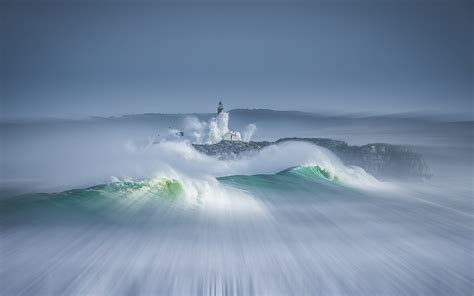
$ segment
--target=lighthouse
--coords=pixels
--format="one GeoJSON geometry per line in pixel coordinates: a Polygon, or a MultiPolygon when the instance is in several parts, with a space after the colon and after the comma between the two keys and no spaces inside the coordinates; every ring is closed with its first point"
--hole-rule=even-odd
{"type": "Polygon", "coordinates": [[[218,104],[217,109],[217,114],[219,114],[223,112],[224,108],[221,100],[218,104]]]}

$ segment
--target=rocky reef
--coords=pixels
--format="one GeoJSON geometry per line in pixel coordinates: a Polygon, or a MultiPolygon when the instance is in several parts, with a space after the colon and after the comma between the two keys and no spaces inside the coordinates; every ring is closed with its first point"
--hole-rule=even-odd
{"type": "Polygon", "coordinates": [[[360,146],[350,145],[343,141],[335,140],[324,138],[283,138],[273,142],[263,141],[259,142],[253,141],[248,142],[236,141],[228,141],[224,140],[216,144],[208,145],[193,144],[194,148],[202,153],[222,159],[237,157],[243,153],[251,153],[270,145],[290,141],[300,141],[312,143],[325,148],[331,151],[336,155],[347,165],[359,166],[371,174],[379,178],[386,179],[425,179],[431,177],[429,169],[421,154],[413,152],[410,148],[405,146],[377,143],[360,146]]]}

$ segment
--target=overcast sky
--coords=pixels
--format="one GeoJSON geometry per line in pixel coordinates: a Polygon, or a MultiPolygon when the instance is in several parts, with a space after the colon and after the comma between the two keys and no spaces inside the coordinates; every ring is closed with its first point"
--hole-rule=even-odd
{"type": "Polygon", "coordinates": [[[446,1],[343,1],[269,4],[264,2],[239,3],[228,1],[224,4],[188,2],[173,5],[155,2],[88,2],[74,1],[2,2],[0,9],[2,18],[1,34],[2,62],[0,69],[2,106],[3,118],[34,117],[65,117],[89,115],[114,115],[151,112],[171,113],[188,112],[214,112],[217,101],[222,99],[227,108],[267,108],[285,110],[390,113],[416,111],[447,112],[472,112],[473,88],[473,5],[469,2],[446,1]]]}

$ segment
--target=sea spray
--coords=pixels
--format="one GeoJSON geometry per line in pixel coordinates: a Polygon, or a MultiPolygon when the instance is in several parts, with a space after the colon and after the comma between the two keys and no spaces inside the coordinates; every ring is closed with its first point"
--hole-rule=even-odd
{"type": "Polygon", "coordinates": [[[220,142],[221,140],[250,141],[252,136],[256,129],[256,124],[249,124],[245,129],[243,137],[240,132],[231,130],[229,127],[229,112],[221,112],[207,122],[201,121],[196,116],[187,116],[184,120],[184,126],[183,131],[176,129],[169,129],[169,135],[163,140],[176,140],[187,141],[196,144],[214,144],[220,142]]]}
{"type": "Polygon", "coordinates": [[[286,142],[266,147],[258,151],[240,156],[234,159],[220,160],[198,152],[194,149],[190,143],[181,141],[164,141],[157,144],[144,146],[140,145],[135,146],[129,143],[115,146],[113,151],[105,149],[98,149],[88,155],[86,160],[74,157],[74,151],[64,151],[71,156],[63,161],[49,161],[45,165],[48,169],[41,172],[41,182],[36,186],[30,186],[29,190],[45,192],[62,191],[74,188],[83,188],[111,182],[115,180],[141,180],[159,178],[177,179],[181,178],[198,179],[213,179],[217,177],[237,175],[274,174],[286,169],[302,166],[319,166],[337,176],[345,185],[364,189],[380,189],[387,184],[380,182],[360,168],[346,166],[333,154],[328,150],[315,145],[302,142],[286,142]]]}
{"type": "Polygon", "coordinates": [[[257,129],[256,125],[254,124],[250,124],[248,125],[247,125],[243,135],[243,141],[248,142],[249,142],[257,129]]]}

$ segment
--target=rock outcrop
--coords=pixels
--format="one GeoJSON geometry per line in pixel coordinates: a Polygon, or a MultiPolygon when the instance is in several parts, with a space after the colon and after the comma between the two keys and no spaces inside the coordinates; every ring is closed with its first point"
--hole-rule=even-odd
{"type": "Polygon", "coordinates": [[[226,159],[259,150],[267,146],[288,141],[300,141],[312,143],[325,148],[331,151],[336,155],[347,165],[354,165],[362,168],[371,174],[379,178],[400,179],[425,179],[431,176],[428,166],[421,155],[404,146],[379,143],[369,144],[361,146],[350,145],[343,141],[335,140],[324,138],[283,138],[273,142],[264,141],[260,142],[252,141],[248,142],[236,141],[222,141],[216,144],[208,145],[203,145],[193,144],[194,148],[202,153],[222,159],[226,159]]]}

